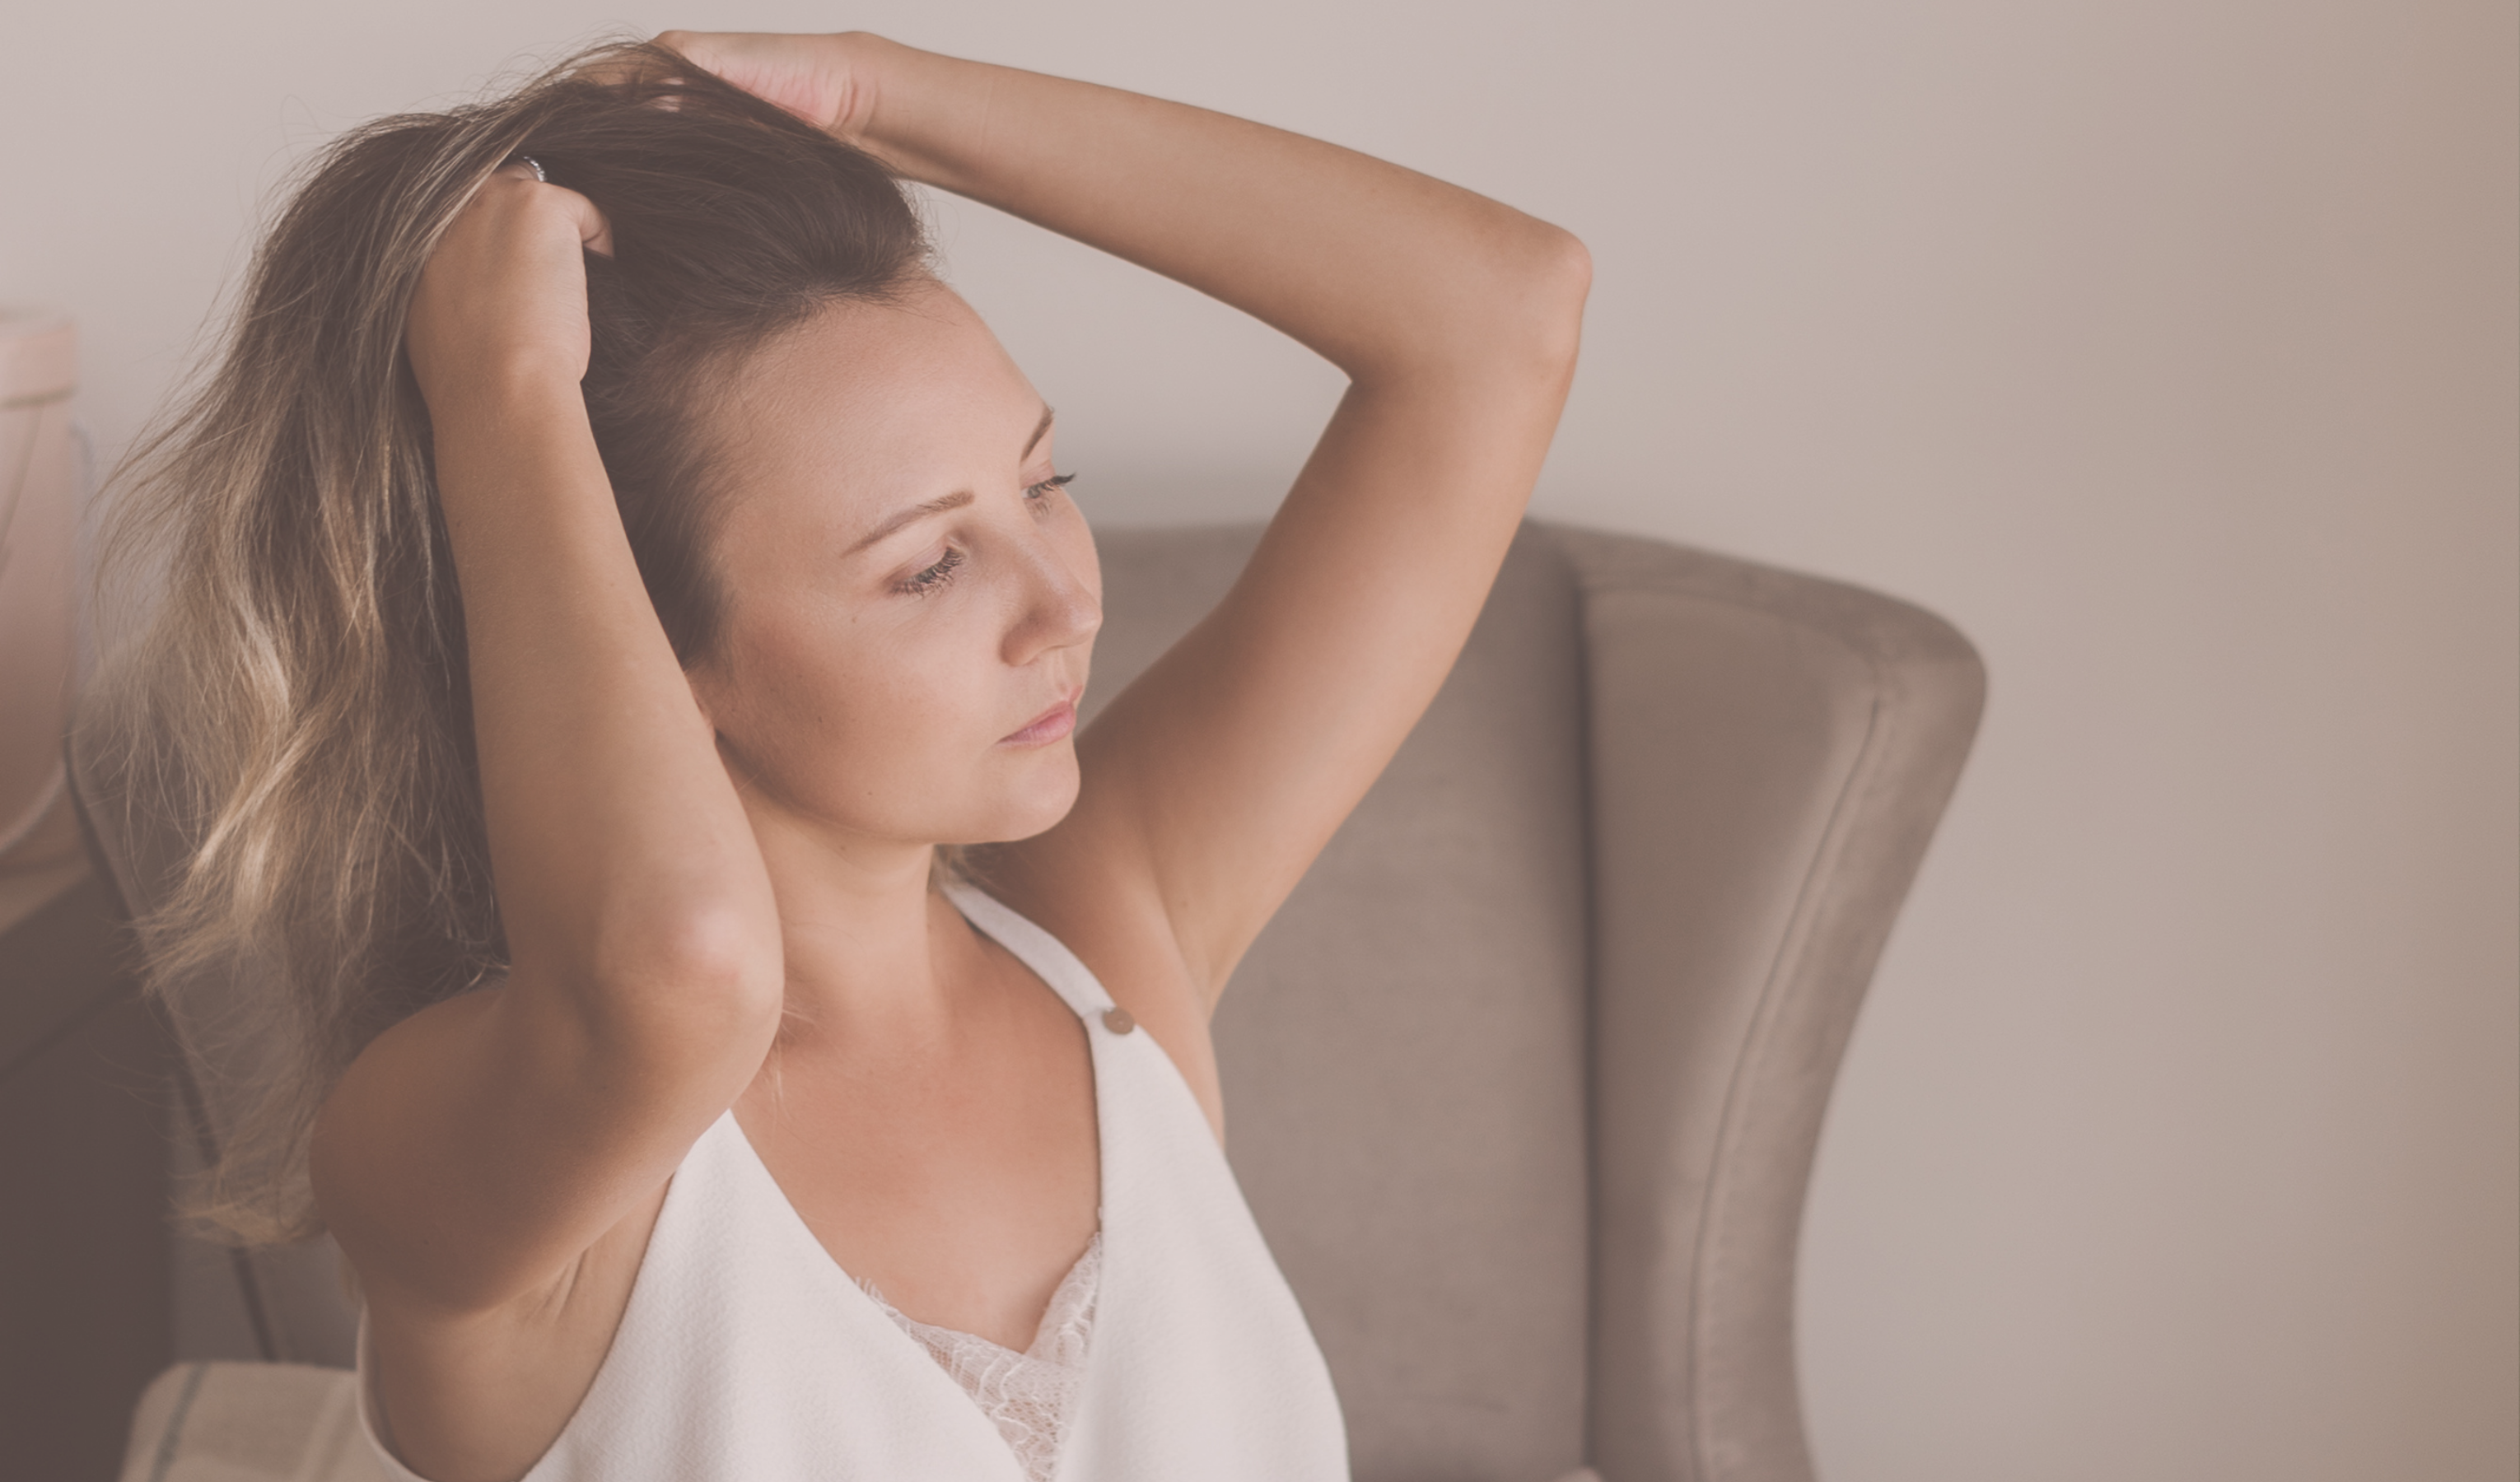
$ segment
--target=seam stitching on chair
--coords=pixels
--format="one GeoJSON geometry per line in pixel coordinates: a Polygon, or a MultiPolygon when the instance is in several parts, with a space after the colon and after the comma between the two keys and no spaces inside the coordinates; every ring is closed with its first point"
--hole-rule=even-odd
{"type": "Polygon", "coordinates": [[[1784,990],[1784,979],[1808,939],[1820,883],[1835,872],[1843,852],[1850,805],[1870,781],[1878,756],[1886,683],[1876,654],[1838,643],[1861,659],[1875,682],[1875,692],[1856,756],[1830,811],[1768,973],[1755,1001],[1749,1024],[1728,1077],[1714,1143],[1714,1154],[1692,1242],[1689,1277],[1690,1441],[1699,1477],[1715,1479],[1701,1388],[1706,1369],[1706,1291],[1710,1276],[1709,1235],[1728,1182],[1729,1151],[1748,1096],[1749,1068],[1762,1059],[1762,1052],[1784,990]]]}
{"type": "Polygon", "coordinates": [[[1572,627],[1578,651],[1573,676],[1576,693],[1575,752],[1580,764],[1580,819],[1584,907],[1581,1056],[1583,1099],[1585,1328],[1582,1347],[1583,1457],[1588,1463],[1595,1459],[1600,1410],[1598,1380],[1600,1317],[1603,1305],[1602,1233],[1605,1225],[1600,1145],[1598,1021],[1601,1001],[1600,845],[1595,704],[1598,699],[1593,648],[1593,593],[1566,543],[1547,526],[1531,520],[1529,526],[1547,536],[1550,550],[1567,574],[1573,603],[1572,627]]]}
{"type": "MultiPolygon", "coordinates": [[[[1688,1284],[1688,1440],[1690,1460],[1703,1482],[1713,1474],[1701,1389],[1706,1369],[1706,1297],[1710,1277],[1708,1237],[1725,1185],[1726,1144],[1736,1134],[1749,1065],[1761,1058],[1758,1048],[1774,1013],[1786,965],[1798,958],[1810,931],[1810,898],[1816,880],[1839,867],[1846,847],[1846,809],[1879,781],[1888,694],[1913,692],[1890,681],[1900,659],[1918,655],[1873,645],[1860,646],[1786,616],[1769,604],[1760,590],[1713,590],[1692,581],[1693,569],[1634,559],[1625,549],[1599,549],[1623,537],[1582,527],[1560,526],[1552,530],[1575,571],[1584,622],[1586,679],[1593,674],[1591,617],[1602,600],[1631,592],[1717,602],[1744,608],[1828,639],[1862,661],[1877,685],[1863,741],[1822,834],[1814,865],[1798,897],[1727,1083],[1717,1128],[1714,1158],[1693,1235],[1688,1284]]],[[[1934,613],[1856,588],[1864,598],[1887,602],[1948,630],[1951,625],[1934,613]]],[[[1591,810],[1593,752],[1587,740],[1588,829],[1598,821],[1591,810]]],[[[1798,1422],[1801,1411],[1798,1372],[1792,1390],[1798,1422]]],[[[1808,1434],[1800,1437],[1808,1469],[1808,1434]]]]}

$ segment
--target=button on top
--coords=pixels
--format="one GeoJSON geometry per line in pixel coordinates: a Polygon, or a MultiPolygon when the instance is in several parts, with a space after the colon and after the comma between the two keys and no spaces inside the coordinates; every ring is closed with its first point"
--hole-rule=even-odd
{"type": "Polygon", "coordinates": [[[1106,1029],[1115,1034],[1124,1035],[1130,1033],[1135,1027],[1134,1017],[1124,1009],[1113,1007],[1105,1010],[1101,1017],[1106,1029]]]}

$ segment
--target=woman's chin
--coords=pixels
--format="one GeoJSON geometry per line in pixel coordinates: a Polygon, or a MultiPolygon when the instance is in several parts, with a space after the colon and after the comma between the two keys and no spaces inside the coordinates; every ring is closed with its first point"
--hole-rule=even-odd
{"type": "Polygon", "coordinates": [[[1055,754],[1037,758],[1055,765],[1027,768],[1028,775],[1014,780],[968,836],[951,842],[974,844],[1014,842],[1043,833],[1058,825],[1072,810],[1080,791],[1080,780],[1072,748],[1061,744],[1055,754]]]}

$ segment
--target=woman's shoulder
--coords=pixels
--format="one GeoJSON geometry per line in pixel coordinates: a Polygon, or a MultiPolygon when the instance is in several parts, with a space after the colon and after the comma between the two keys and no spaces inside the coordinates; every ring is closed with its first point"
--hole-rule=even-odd
{"type": "Polygon", "coordinates": [[[1222,1139],[1222,1100],[1209,1029],[1211,999],[1189,966],[1151,876],[1059,840],[1056,831],[1038,838],[971,850],[965,856],[964,878],[971,886],[1048,932],[1091,972],[1109,998],[1167,1052],[1222,1139]]]}

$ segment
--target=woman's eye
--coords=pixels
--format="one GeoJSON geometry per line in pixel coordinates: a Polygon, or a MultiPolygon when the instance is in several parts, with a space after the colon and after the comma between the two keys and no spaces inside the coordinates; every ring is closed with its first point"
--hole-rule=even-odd
{"type": "MultiPolygon", "coordinates": [[[[902,579],[895,584],[895,590],[906,595],[920,596],[939,591],[950,584],[956,571],[964,564],[965,557],[962,552],[949,546],[942,557],[932,564],[902,579]]],[[[1023,493],[1027,502],[1038,504],[1052,493],[1069,484],[1076,476],[1073,472],[1052,476],[1027,486],[1023,493]]]]}
{"type": "Polygon", "coordinates": [[[963,563],[964,558],[961,552],[949,547],[941,559],[932,564],[915,573],[897,584],[896,590],[909,595],[924,595],[940,590],[951,582],[953,573],[963,563]]]}

